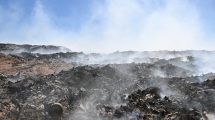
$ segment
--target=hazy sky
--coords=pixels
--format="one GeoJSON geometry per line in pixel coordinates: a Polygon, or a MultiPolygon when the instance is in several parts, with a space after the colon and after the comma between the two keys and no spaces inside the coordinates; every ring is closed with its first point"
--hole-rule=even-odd
{"type": "Polygon", "coordinates": [[[97,52],[112,52],[118,50],[136,50],[140,51],[147,50],[176,50],[199,49],[214,50],[215,42],[215,0],[0,0],[0,42],[8,43],[29,44],[48,44],[65,46],[74,51],[97,52]]]}

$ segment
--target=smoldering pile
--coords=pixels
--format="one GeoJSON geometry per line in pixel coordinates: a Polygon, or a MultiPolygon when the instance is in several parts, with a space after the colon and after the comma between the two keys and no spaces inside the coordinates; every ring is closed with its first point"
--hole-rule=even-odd
{"type": "MultiPolygon", "coordinates": [[[[215,52],[199,51],[185,51],[181,52],[173,51],[147,52],[118,52],[107,55],[78,53],[69,51],[65,53],[55,53],[54,48],[59,52],[59,48],[51,46],[52,54],[48,54],[45,50],[49,50],[49,46],[42,46],[43,53],[27,52],[27,48],[36,51],[42,47],[38,46],[34,47],[28,45],[24,52],[9,52],[17,45],[4,45],[1,49],[0,63],[0,119],[5,120],[26,120],[61,120],[59,119],[67,120],[150,120],[154,119],[161,120],[213,120],[215,111],[215,76],[212,65],[211,60],[203,61],[206,56],[213,56],[215,52]],[[203,71],[208,65],[211,73],[203,71]],[[204,58],[199,59],[203,53],[204,58]],[[10,50],[7,50],[9,46],[10,50]]],[[[18,46],[17,49],[21,49],[22,46],[18,46]]]]}
{"type": "Polygon", "coordinates": [[[201,112],[196,109],[190,109],[182,107],[180,101],[173,101],[169,99],[166,95],[163,99],[159,94],[159,90],[160,89],[151,87],[144,90],[138,90],[129,95],[127,99],[126,100],[126,105],[122,105],[118,108],[117,109],[113,107],[110,106],[100,105],[97,107],[99,109],[101,117],[110,119],[117,118],[117,119],[122,118],[130,120],[158,120],[162,119],[167,120],[194,120],[207,119],[206,115],[201,113],[201,112]]]}

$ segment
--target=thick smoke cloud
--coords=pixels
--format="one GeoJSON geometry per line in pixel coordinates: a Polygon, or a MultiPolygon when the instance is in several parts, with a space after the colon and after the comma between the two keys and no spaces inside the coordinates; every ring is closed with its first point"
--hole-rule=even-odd
{"type": "Polygon", "coordinates": [[[1,18],[0,19],[0,23],[5,29],[0,31],[1,41],[5,42],[39,44],[51,44],[65,46],[74,51],[97,52],[108,52],[130,50],[135,50],[139,51],[146,50],[176,50],[199,49],[213,49],[212,43],[210,39],[206,37],[206,33],[203,29],[200,19],[198,8],[191,1],[183,0],[174,0],[172,1],[166,0],[104,0],[103,2],[95,1],[91,10],[91,17],[85,20],[78,31],[62,28],[64,27],[57,26],[53,19],[54,14],[51,14],[47,9],[47,5],[40,0],[37,0],[33,10],[31,13],[30,18],[26,18],[25,22],[20,24],[20,21],[24,13],[23,9],[14,3],[6,10],[2,7],[0,7],[1,18]],[[7,26],[3,24],[7,22],[7,26]]]}

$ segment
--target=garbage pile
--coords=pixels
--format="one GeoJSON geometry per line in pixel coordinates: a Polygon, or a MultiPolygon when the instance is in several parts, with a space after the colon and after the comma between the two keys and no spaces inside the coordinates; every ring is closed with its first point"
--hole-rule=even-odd
{"type": "Polygon", "coordinates": [[[118,108],[116,108],[109,106],[101,105],[97,107],[100,112],[101,119],[102,118],[106,118],[110,119],[117,118],[123,118],[129,120],[194,120],[207,119],[206,115],[195,109],[190,109],[180,106],[180,101],[174,101],[170,100],[166,95],[163,99],[159,94],[159,89],[157,88],[148,88],[144,90],[138,90],[129,95],[126,101],[126,105],[122,105],[118,108]]]}
{"type": "MultiPolygon", "coordinates": [[[[109,55],[110,59],[98,54],[88,54],[72,52],[65,52],[46,54],[55,50],[61,50],[61,48],[51,46],[34,46],[26,45],[23,53],[21,46],[3,44],[0,50],[0,120],[213,120],[215,111],[215,75],[213,72],[205,74],[197,74],[199,67],[196,63],[200,61],[188,51],[176,52],[177,51],[145,52],[141,53],[131,52],[117,52],[109,55]],[[115,63],[120,56],[124,58],[115,63]],[[42,48],[43,54],[37,52],[42,48]],[[17,53],[12,49],[16,47],[17,53]],[[139,62],[134,62],[135,59],[139,62]],[[83,61],[89,61],[86,63],[83,61]]],[[[195,53],[208,54],[214,54],[211,52],[194,51],[195,53]]]]}

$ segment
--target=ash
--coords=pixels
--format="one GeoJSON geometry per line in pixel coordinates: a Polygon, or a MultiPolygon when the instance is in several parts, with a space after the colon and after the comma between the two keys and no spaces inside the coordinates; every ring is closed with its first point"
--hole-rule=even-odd
{"type": "Polygon", "coordinates": [[[123,52],[117,52],[109,54],[87,54],[80,52],[72,52],[67,48],[56,46],[37,46],[27,45],[1,44],[0,53],[0,119],[3,120],[214,120],[215,106],[215,67],[213,62],[215,57],[215,52],[211,51],[170,51],[140,52],[129,51],[123,52]]]}

